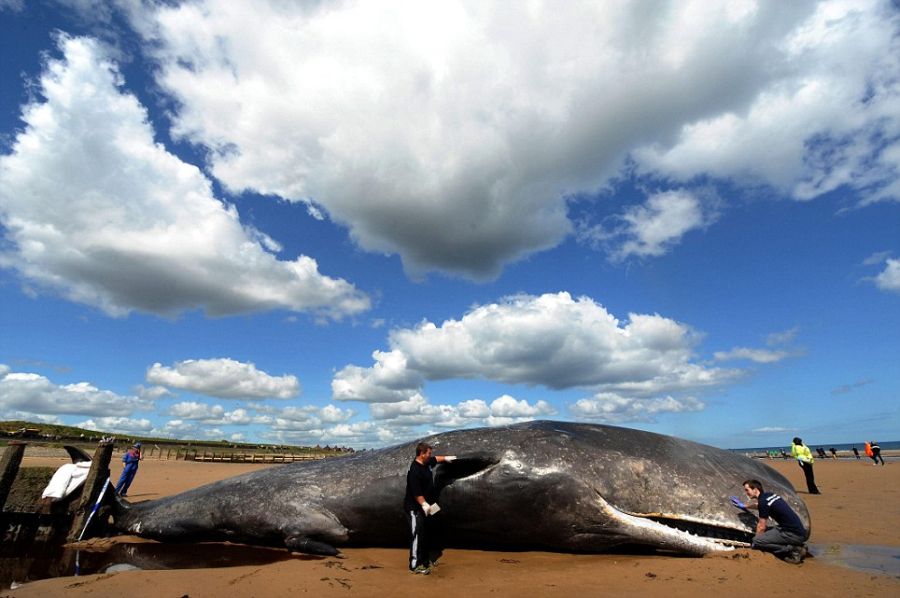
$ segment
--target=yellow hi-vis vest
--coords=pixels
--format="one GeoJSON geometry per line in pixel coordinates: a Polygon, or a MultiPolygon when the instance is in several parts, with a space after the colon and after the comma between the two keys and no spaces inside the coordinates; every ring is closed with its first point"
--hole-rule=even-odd
{"type": "Polygon", "coordinates": [[[812,463],[814,459],[809,448],[804,445],[798,445],[794,444],[791,448],[791,453],[792,457],[796,458],[804,462],[812,463]]]}

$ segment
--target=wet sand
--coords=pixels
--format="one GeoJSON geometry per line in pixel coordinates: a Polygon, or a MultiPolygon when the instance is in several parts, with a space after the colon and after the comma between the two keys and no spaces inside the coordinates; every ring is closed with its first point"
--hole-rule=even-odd
{"type": "MultiPolygon", "coordinates": [[[[767,554],[741,549],[723,556],[692,558],[651,555],[575,555],[540,552],[503,552],[449,549],[440,564],[429,577],[411,575],[406,569],[407,552],[403,549],[345,549],[343,558],[299,558],[270,564],[211,569],[136,571],[43,580],[0,592],[0,597],[145,596],[351,596],[509,596],[580,595],[695,596],[714,592],[724,595],[748,593],[770,596],[900,596],[900,575],[847,568],[829,556],[841,553],[842,547],[889,546],[888,554],[900,554],[900,462],[890,459],[887,466],[875,466],[865,460],[817,460],[815,470],[821,495],[806,495],[802,472],[794,461],[766,461],[792,482],[808,505],[813,521],[810,544],[821,555],[798,565],[785,564],[767,554]]],[[[263,465],[144,460],[129,494],[132,501],[154,499],[248,471],[268,467],[263,465]]],[[[64,460],[26,457],[24,466],[61,464],[64,460]]],[[[137,539],[123,536],[101,542],[129,542],[137,539]]],[[[113,479],[117,478],[121,465],[113,464],[113,479]]]]}

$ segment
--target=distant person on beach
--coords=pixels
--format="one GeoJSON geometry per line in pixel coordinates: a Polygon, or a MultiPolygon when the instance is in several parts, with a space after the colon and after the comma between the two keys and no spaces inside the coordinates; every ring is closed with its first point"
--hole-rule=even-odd
{"type": "Polygon", "coordinates": [[[835,448],[834,447],[830,447],[829,450],[832,456],[832,459],[837,459],[837,453],[835,448]]]}
{"type": "Polygon", "coordinates": [[[872,457],[874,464],[878,465],[877,464],[880,459],[882,466],[885,464],[883,457],[881,455],[881,451],[880,447],[874,439],[871,443],[871,449],[873,454],[872,457]]]}
{"type": "Polygon", "coordinates": [[[808,489],[809,494],[821,494],[814,481],[813,463],[814,459],[809,448],[803,444],[801,437],[794,437],[791,449],[791,456],[797,459],[799,464],[803,470],[808,489]]]}
{"type": "Polygon", "coordinates": [[[856,459],[859,460],[860,460],[860,455],[858,450],[855,446],[851,448],[853,449],[852,450],[856,459]]]}
{"type": "MultiPolygon", "coordinates": [[[[756,500],[759,513],[755,536],[751,544],[752,548],[771,553],[788,563],[795,564],[802,564],[806,551],[804,544],[808,535],[800,519],[783,498],[776,494],[764,491],[762,484],[758,480],[750,479],[743,482],[744,491],[748,498],[756,500]],[[770,517],[778,525],[768,526],[770,517]]],[[[733,497],[733,503],[740,508],[747,508],[733,497]]]]}
{"type": "Polygon", "coordinates": [[[874,456],[874,453],[872,448],[872,444],[870,441],[866,441],[864,445],[864,449],[867,456],[868,457],[873,460],[873,465],[877,465],[877,461],[874,456]]]}
{"type": "Polygon", "coordinates": [[[141,442],[136,442],[125,454],[122,459],[124,466],[122,473],[115,489],[116,494],[120,496],[126,496],[129,488],[137,472],[139,463],[142,458],[141,451],[141,442]]]}
{"type": "Polygon", "coordinates": [[[433,456],[431,446],[421,441],[416,447],[416,455],[410,466],[407,476],[406,490],[404,500],[404,509],[410,529],[410,551],[409,568],[412,573],[428,575],[435,563],[439,554],[439,548],[435,541],[434,526],[430,520],[440,509],[437,503],[437,493],[433,478],[433,468],[437,463],[454,461],[456,456],[433,456]]]}

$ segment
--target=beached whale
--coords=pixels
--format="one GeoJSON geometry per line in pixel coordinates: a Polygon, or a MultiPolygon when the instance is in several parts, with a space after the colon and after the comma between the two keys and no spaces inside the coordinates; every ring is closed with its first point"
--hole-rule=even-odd
{"type": "MultiPolygon", "coordinates": [[[[763,463],[731,452],[672,437],[620,427],[548,421],[538,421],[510,426],[453,431],[424,438],[438,455],[457,455],[457,461],[436,465],[434,475],[440,491],[441,525],[446,545],[486,548],[537,549],[577,552],[604,552],[616,547],[643,546],[669,552],[696,555],[748,545],[756,518],[731,506],[728,496],[741,494],[744,479],[755,478],[787,500],[809,530],[809,512],[786,478],[763,463]]],[[[408,541],[402,506],[406,476],[416,442],[386,448],[311,462],[297,462],[238,476],[163,499],[130,504],[119,498],[114,510],[114,526],[120,530],[164,541],[229,541],[283,547],[303,553],[337,555],[339,546],[402,546],[408,541]]]]}

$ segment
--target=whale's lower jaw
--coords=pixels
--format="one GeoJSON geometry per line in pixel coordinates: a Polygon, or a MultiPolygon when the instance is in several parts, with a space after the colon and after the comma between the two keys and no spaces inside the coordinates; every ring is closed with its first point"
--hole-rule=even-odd
{"type": "Polygon", "coordinates": [[[662,550],[694,555],[730,551],[737,547],[749,547],[753,535],[749,531],[725,527],[714,522],[707,522],[687,517],[656,514],[634,514],[618,509],[607,502],[598,492],[596,501],[604,515],[619,524],[621,528],[626,530],[635,543],[655,547],[662,550]]]}

